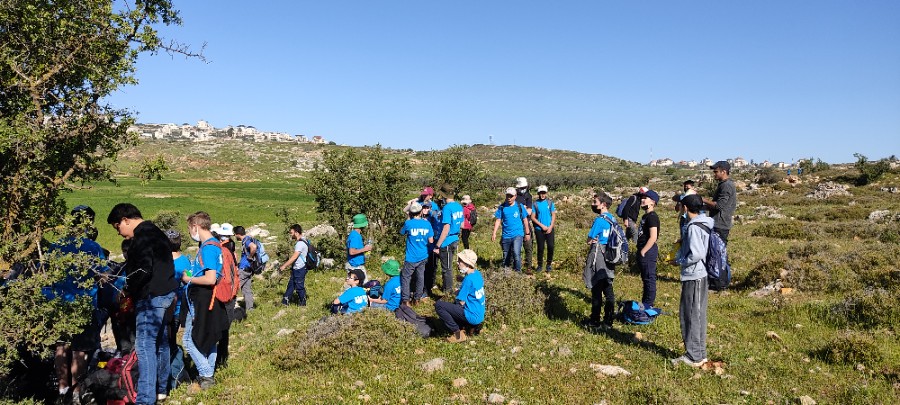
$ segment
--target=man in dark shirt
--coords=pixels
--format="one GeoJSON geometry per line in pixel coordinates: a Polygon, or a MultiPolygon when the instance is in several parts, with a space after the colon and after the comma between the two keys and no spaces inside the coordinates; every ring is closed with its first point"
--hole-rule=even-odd
{"type": "Polygon", "coordinates": [[[730,164],[725,161],[719,161],[710,167],[713,171],[715,178],[719,183],[714,194],[712,199],[703,199],[704,204],[710,209],[710,215],[714,220],[714,230],[727,245],[729,232],[733,225],[733,216],[737,205],[736,188],[733,180],[730,179],[730,164]]]}
{"type": "Polygon", "coordinates": [[[137,207],[128,203],[121,203],[112,208],[107,220],[123,238],[132,240],[124,267],[126,278],[125,292],[135,300],[136,328],[136,337],[135,348],[138,358],[139,375],[137,390],[136,404],[155,404],[158,398],[165,398],[170,370],[170,354],[166,330],[163,319],[173,302],[176,289],[178,285],[174,277],[174,264],[168,239],[163,231],[149,221],[145,221],[137,207]]]}
{"type": "MultiPolygon", "coordinates": [[[[533,198],[528,189],[528,183],[526,177],[518,177],[516,180],[516,188],[517,190],[516,201],[524,206],[529,216],[531,216],[533,208],[533,198]]],[[[531,238],[523,242],[524,253],[523,261],[525,270],[527,274],[530,274],[532,270],[532,264],[533,238],[531,238]]],[[[524,232],[527,234],[533,234],[533,228],[531,220],[527,221],[528,225],[524,232]]]]}

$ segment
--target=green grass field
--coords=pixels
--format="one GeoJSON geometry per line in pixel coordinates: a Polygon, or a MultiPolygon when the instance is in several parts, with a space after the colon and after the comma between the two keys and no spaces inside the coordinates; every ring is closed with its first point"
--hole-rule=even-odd
{"type": "MultiPolygon", "coordinates": [[[[811,181],[792,188],[764,187],[754,193],[740,193],[739,216],[729,242],[736,287],[727,293],[710,295],[708,349],[711,360],[724,362],[717,371],[674,367],[667,360],[683,353],[677,312],[680,289],[677,267],[659,263],[658,304],[668,313],[649,326],[629,326],[617,322],[613,331],[584,330],[577,323],[589,312],[590,293],[580,280],[588,211],[583,201],[563,202],[563,196],[577,196],[581,190],[551,191],[561,210],[554,274],[534,276],[543,296],[544,313],[506,324],[487,318],[483,334],[460,345],[445,344],[441,330],[436,338],[420,339],[412,335],[383,352],[374,342],[348,341],[346,346],[311,361],[329,366],[284,370],[279,361],[327,311],[326,306],[339,292],[344,277],[341,270],[318,270],[308,276],[309,307],[283,307],[278,304],[287,279],[283,276],[255,281],[258,308],[246,322],[232,326],[230,365],[217,373],[218,385],[208,392],[194,393],[179,387],[168,404],[215,403],[409,403],[484,403],[492,393],[501,395],[504,403],[640,404],[651,403],[796,403],[802,395],[821,403],[898,403],[900,388],[900,343],[897,318],[900,250],[895,223],[871,224],[864,217],[877,208],[900,212],[900,197],[879,191],[881,186],[898,186],[897,174],[890,174],[878,185],[850,188],[854,197],[820,201],[803,197],[816,183],[811,181]],[[887,290],[886,308],[873,307],[876,324],[863,326],[829,314],[853,292],[887,290]],[[791,294],[752,298],[748,293],[777,278],[783,269],[785,286],[795,288],[791,294]],[[592,370],[591,365],[617,365],[633,373],[629,376],[605,377],[592,370]],[[753,218],[757,206],[773,206],[792,219],[753,218]],[[443,370],[423,371],[422,364],[437,357],[445,360],[443,370]],[[863,336],[856,340],[840,340],[847,333],[863,336]],[[774,232],[796,227],[795,235],[774,232]],[[278,337],[283,328],[297,331],[278,337]]],[[[126,159],[118,163],[120,186],[101,184],[79,189],[66,198],[70,205],[92,204],[102,223],[113,204],[124,201],[135,203],[149,219],[162,211],[209,211],[214,221],[247,226],[265,221],[273,232],[281,232],[274,211],[287,207],[300,218],[305,229],[316,224],[314,199],[301,188],[308,174],[303,165],[282,157],[292,152],[272,145],[242,153],[240,146],[228,144],[201,158],[189,153],[189,145],[153,144],[145,144],[125,155],[133,159],[165,146],[177,164],[164,180],[142,185],[127,174],[133,165],[126,159]],[[252,159],[260,166],[244,179],[236,164],[252,159]]],[[[648,176],[654,189],[676,191],[682,178],[697,175],[698,171],[634,168],[635,173],[619,173],[631,164],[608,158],[565,152],[555,163],[560,171],[576,166],[592,171],[608,170],[629,189],[633,179],[648,176]]],[[[542,169],[526,165],[558,154],[530,148],[513,148],[515,159],[497,160],[499,148],[473,147],[488,168],[495,164],[499,173],[539,176],[542,169]],[[529,169],[515,172],[518,163],[529,169]]],[[[490,240],[489,212],[483,211],[472,240],[484,272],[499,271],[500,248],[490,240]]],[[[640,299],[641,283],[638,273],[620,268],[615,281],[616,299],[640,299]]],[[[676,238],[677,220],[670,201],[663,200],[658,210],[662,220],[660,244],[662,256],[676,238]]],[[[110,226],[100,225],[100,243],[115,252],[120,240],[110,226]]],[[[419,306],[415,310],[434,318],[433,307],[419,306]]],[[[369,267],[371,276],[386,281],[376,265],[369,267]]],[[[837,169],[821,176],[839,177],[848,173],[837,169]]],[[[360,331],[360,335],[378,339],[378,331],[360,331]]],[[[487,300],[491,301],[492,285],[486,285],[487,300]]],[[[408,197],[398,195],[398,207],[408,197]]]]}

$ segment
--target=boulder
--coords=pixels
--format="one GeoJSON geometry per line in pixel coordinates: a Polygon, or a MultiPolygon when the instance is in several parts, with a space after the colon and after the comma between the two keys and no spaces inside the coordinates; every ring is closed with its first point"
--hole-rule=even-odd
{"type": "Polygon", "coordinates": [[[812,193],[806,195],[807,198],[821,200],[837,196],[853,196],[848,190],[850,186],[849,186],[830,181],[823,183],[819,183],[816,188],[812,193]]]}

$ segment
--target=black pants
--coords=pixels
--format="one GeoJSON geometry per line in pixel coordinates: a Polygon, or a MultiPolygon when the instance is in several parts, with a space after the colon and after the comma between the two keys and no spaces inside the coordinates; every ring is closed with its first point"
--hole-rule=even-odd
{"type": "Polygon", "coordinates": [[[453,285],[454,279],[453,266],[458,246],[458,241],[450,244],[440,249],[439,252],[440,265],[442,270],[442,289],[444,293],[448,295],[453,293],[453,285]]]}
{"type": "MultiPolygon", "coordinates": [[[[431,247],[429,247],[428,258],[425,267],[424,285],[423,292],[424,290],[424,295],[428,295],[431,289],[436,286],[436,271],[438,264],[440,260],[439,253],[434,253],[431,247]]],[[[416,297],[417,299],[421,297],[416,297]]]]}
{"type": "MultiPolygon", "coordinates": [[[[533,237],[523,241],[523,249],[521,257],[523,267],[529,271],[531,271],[532,265],[532,255],[534,239],[533,237]]],[[[532,236],[535,235],[533,226],[531,224],[529,220],[528,226],[525,230],[526,233],[530,232],[532,236]]]]}
{"type": "Polygon", "coordinates": [[[640,256],[640,252],[638,252],[638,260],[641,270],[641,277],[643,286],[642,293],[642,302],[646,308],[654,306],[657,293],[657,263],[659,251],[656,243],[647,252],[645,256],[640,256]]]}
{"type": "Polygon", "coordinates": [[[603,313],[603,322],[609,324],[613,322],[615,306],[615,299],[613,287],[613,279],[606,278],[597,281],[591,290],[592,295],[591,300],[591,312],[590,319],[594,321],[600,321],[600,312],[602,307],[603,313]]]}
{"type": "Polygon", "coordinates": [[[555,230],[549,234],[545,234],[543,231],[535,229],[535,234],[537,242],[537,262],[538,272],[542,269],[544,254],[544,248],[546,243],[547,253],[547,260],[546,262],[547,266],[552,265],[555,247],[555,230]]]}
{"type": "Polygon", "coordinates": [[[461,232],[461,236],[463,243],[464,249],[469,249],[469,238],[471,233],[471,229],[462,229],[461,232]]]}
{"type": "Polygon", "coordinates": [[[475,325],[469,324],[465,317],[464,307],[460,304],[443,301],[437,301],[435,304],[435,309],[438,316],[452,333],[454,333],[464,328],[469,328],[475,325]]]}

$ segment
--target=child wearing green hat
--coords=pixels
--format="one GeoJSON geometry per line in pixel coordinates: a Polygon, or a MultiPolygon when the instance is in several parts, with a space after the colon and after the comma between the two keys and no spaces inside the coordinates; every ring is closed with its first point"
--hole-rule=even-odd
{"type": "Polygon", "coordinates": [[[348,272],[352,270],[359,269],[365,273],[365,253],[373,249],[371,242],[366,244],[363,241],[363,237],[360,230],[368,226],[367,216],[361,213],[353,216],[351,225],[352,229],[349,234],[346,241],[347,262],[344,267],[348,272]]]}
{"type": "Polygon", "coordinates": [[[370,304],[383,304],[386,309],[393,311],[399,307],[401,300],[401,291],[400,266],[398,261],[392,259],[386,261],[382,266],[382,270],[384,274],[391,277],[384,285],[383,290],[382,298],[370,298],[370,304]]]}

